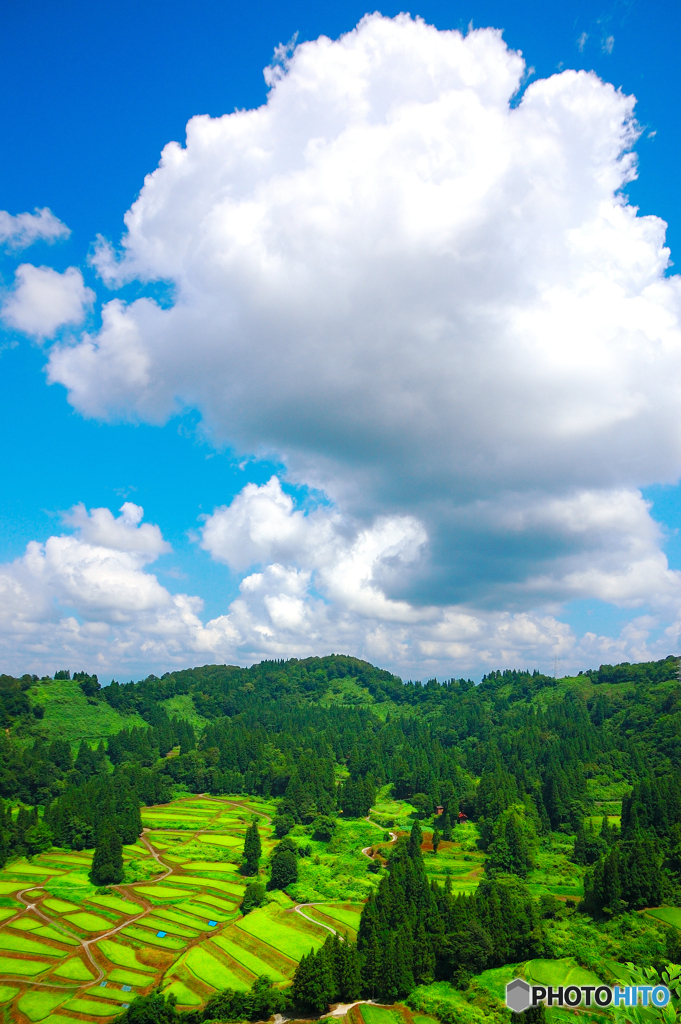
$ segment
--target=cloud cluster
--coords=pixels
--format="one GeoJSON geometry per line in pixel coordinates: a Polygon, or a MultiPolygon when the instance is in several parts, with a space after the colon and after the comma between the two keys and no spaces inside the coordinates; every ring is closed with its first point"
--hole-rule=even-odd
{"type": "Polygon", "coordinates": [[[12,249],[19,250],[27,247],[40,240],[50,243],[70,237],[71,230],[51,212],[48,207],[40,209],[36,208],[33,214],[27,212],[14,216],[5,211],[0,210],[0,243],[4,243],[12,249]]]}
{"type": "Polygon", "coordinates": [[[128,214],[120,258],[104,244],[97,255],[100,272],[112,286],[130,279],[172,281],[176,301],[167,309],[146,298],[127,304],[115,298],[104,307],[101,331],[52,350],[50,377],[68,387],[70,401],[87,416],[163,421],[180,407],[198,407],[212,435],[246,452],[273,452],[286,463],[291,479],[322,488],[343,513],[370,523],[378,515],[412,518],[429,538],[411,572],[393,574],[391,597],[418,603],[472,601],[501,610],[586,594],[642,601],[664,576],[655,530],[637,489],[653,481],[676,479],[681,471],[679,279],[665,276],[664,223],[627,205],[620,190],[635,175],[633,100],[591,74],[568,71],[529,85],[517,106],[511,103],[523,79],[524,62],[493,30],[442,33],[418,20],[371,16],[336,43],[324,38],[299,46],[276,74],[266,106],[218,118],[196,117],[188,124],[186,148],[170,142],[128,214]]]}
{"type": "Polygon", "coordinates": [[[222,614],[206,622],[200,597],[171,593],[148,567],[171,550],[157,526],[142,522],[143,508],[127,501],[116,517],[107,509],[76,506],[63,518],[70,531],[28,545],[24,556],[0,568],[0,653],[5,670],[51,672],[57,662],[94,671],[139,674],[206,662],[248,663],[264,658],[314,655],[333,651],[356,654],[408,677],[474,671],[501,665],[549,665],[558,656],[564,669],[600,661],[654,657],[676,640],[681,628],[681,601],[670,580],[666,599],[677,623],[660,636],[659,624],[649,613],[637,617],[616,639],[588,633],[580,639],[552,612],[482,610],[471,605],[417,606],[387,597],[383,581],[414,563],[426,538],[422,527],[409,517],[379,517],[367,527],[347,520],[334,509],[298,510],[275,476],[263,486],[248,485],[231,502],[204,518],[198,541],[211,556],[241,575],[237,595],[222,614]]]}
{"type": "Polygon", "coordinates": [[[661,534],[639,489],[681,475],[681,281],[669,275],[664,223],[631,207],[621,191],[636,174],[634,100],[589,73],[566,71],[522,88],[526,66],[494,30],[445,33],[403,14],[392,20],[373,14],[340,39],[305,42],[268,71],[269,98],[261,108],[189,121],[185,147],[170,142],[125,219],[127,229],[119,252],[102,240],[94,261],[105,284],[168,281],[174,301],[165,308],[148,298],[104,304],[100,329],[51,348],[49,378],[64,385],[75,408],[88,417],[162,423],[180,408],[197,408],[216,443],[281,460],[291,481],[325,491],[330,504],[305,515],[273,480],[264,487],[250,486],[202,525],[201,544],[212,556],[243,575],[239,596],[222,617],[186,628],[181,644],[239,656],[344,648],[393,664],[483,664],[580,647],[557,617],[561,601],[590,597],[641,610],[634,627],[617,641],[589,638],[586,646],[643,652],[655,627],[650,612],[675,620],[681,578],[667,567],[661,534]]]}
{"type": "Polygon", "coordinates": [[[49,670],[56,656],[72,659],[73,664],[88,660],[91,666],[139,662],[157,652],[187,651],[187,636],[202,626],[197,616],[202,601],[183,595],[172,596],[145,567],[170,549],[157,526],[140,523],[144,511],[138,506],[126,502],[117,518],[107,509],[95,509],[88,513],[82,505],[76,506],[65,519],[75,532],[48,537],[46,543],[30,542],[23,557],[0,567],[0,649],[4,649],[3,664],[24,672],[27,665],[49,670]]]}
{"type": "Polygon", "coordinates": [[[38,267],[31,264],[22,264],[16,269],[14,289],[5,300],[0,311],[0,316],[7,326],[40,339],[51,338],[59,328],[68,325],[77,325],[82,322],[89,307],[94,304],[95,294],[93,290],[85,286],[81,272],[78,268],[70,267],[62,274],[46,266],[38,267]]]}

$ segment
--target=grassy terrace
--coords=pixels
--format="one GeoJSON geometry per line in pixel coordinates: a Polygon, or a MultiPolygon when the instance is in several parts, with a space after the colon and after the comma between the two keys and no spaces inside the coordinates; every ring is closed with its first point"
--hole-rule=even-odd
{"type": "Polygon", "coordinates": [[[313,844],[322,853],[319,864],[300,862],[309,887],[329,888],[332,876],[334,893],[326,897],[313,890],[323,904],[294,910],[299,902],[281,893],[272,894],[273,901],[243,918],[238,909],[245,883],[239,871],[244,832],[254,814],[260,818],[264,854],[273,846],[270,821],[274,805],[257,799],[185,797],[166,806],[143,809],[144,835],[137,843],[125,848],[126,880],[103,893],[88,883],[91,852],[77,853],[55,849],[27,861],[13,861],[0,874],[0,1003],[5,1019],[64,1024],[71,1020],[108,1022],[137,995],[158,987],[177,996],[179,1008],[197,1007],[220,988],[248,989],[258,974],[268,974],[279,986],[289,984],[300,956],[321,945],[331,928],[354,935],[365,896],[376,879],[366,871],[368,861],[361,848],[384,833],[368,822],[345,822],[333,844],[313,844]],[[333,898],[344,885],[357,891],[359,898],[333,898]]]}

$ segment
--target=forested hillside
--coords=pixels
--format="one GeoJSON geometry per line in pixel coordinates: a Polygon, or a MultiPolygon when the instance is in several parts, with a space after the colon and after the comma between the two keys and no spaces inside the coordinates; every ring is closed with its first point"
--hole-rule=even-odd
{"type": "Polygon", "coordinates": [[[275,805],[271,823],[277,844],[263,865],[256,829],[241,872],[254,878],[253,907],[264,899],[265,886],[301,897],[297,863],[312,855],[309,838],[331,851],[340,825],[366,817],[386,830],[387,847],[371,851],[366,869],[372,876],[355,946],[331,942],[301,961],[292,989],[299,1006],[319,1012],[335,999],[355,998],[361,993],[393,1002],[440,980],[463,990],[482,972],[534,958],[575,956],[584,968],[607,957],[614,963],[633,960],[652,968],[681,958],[679,934],[665,918],[639,917],[646,908],[681,907],[681,717],[678,657],[637,665],[604,666],[572,678],[556,679],[536,672],[492,671],[477,686],[470,680],[407,682],[355,658],[331,657],[261,663],[250,668],[207,666],[102,688],[96,676],[60,671],[51,679],[0,677],[0,707],[5,731],[0,734],[0,852],[3,862],[55,846],[78,851],[96,849],[93,882],[115,886],[123,877],[120,844],[134,843],[142,828],[140,807],[161,804],[183,793],[256,797],[275,805]],[[456,846],[485,869],[472,888],[453,887],[449,869],[435,878],[431,859],[456,846]],[[559,869],[565,876],[563,886],[546,880],[559,869]],[[71,724],[64,735],[58,724],[66,713],[71,724]]]}

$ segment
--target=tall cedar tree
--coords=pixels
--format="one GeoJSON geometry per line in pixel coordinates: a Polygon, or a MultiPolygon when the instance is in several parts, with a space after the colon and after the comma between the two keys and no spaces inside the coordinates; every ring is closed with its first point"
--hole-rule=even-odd
{"type": "Polygon", "coordinates": [[[244,863],[241,871],[246,875],[257,875],[259,868],[259,862],[262,851],[262,847],[256,820],[254,820],[246,831],[244,849],[244,863]]]}
{"type": "Polygon", "coordinates": [[[321,949],[316,954],[312,949],[309,955],[303,957],[294,975],[292,992],[295,1003],[305,1010],[311,1010],[319,1014],[325,1012],[332,1002],[352,1002],[359,998],[361,987],[360,961],[356,945],[334,934],[328,937],[321,949]]]}
{"type": "Polygon", "coordinates": [[[90,875],[91,883],[98,886],[103,886],[120,883],[124,876],[122,850],[122,844],[114,823],[110,819],[104,821],[101,825],[93,857],[90,875]]]}

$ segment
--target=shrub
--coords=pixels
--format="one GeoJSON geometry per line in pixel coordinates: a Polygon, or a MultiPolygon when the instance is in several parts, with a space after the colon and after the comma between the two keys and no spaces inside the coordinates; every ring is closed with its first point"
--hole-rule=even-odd
{"type": "Polygon", "coordinates": [[[247,885],[244,893],[240,907],[244,915],[259,907],[265,902],[266,896],[265,884],[254,880],[247,885]]]}
{"type": "Polygon", "coordinates": [[[272,820],[272,823],[276,837],[280,839],[287,835],[296,824],[295,819],[290,815],[276,815],[272,820]]]}
{"type": "Polygon", "coordinates": [[[312,824],[312,834],[314,839],[327,842],[331,840],[337,827],[337,823],[331,816],[323,815],[315,818],[312,824]]]}

